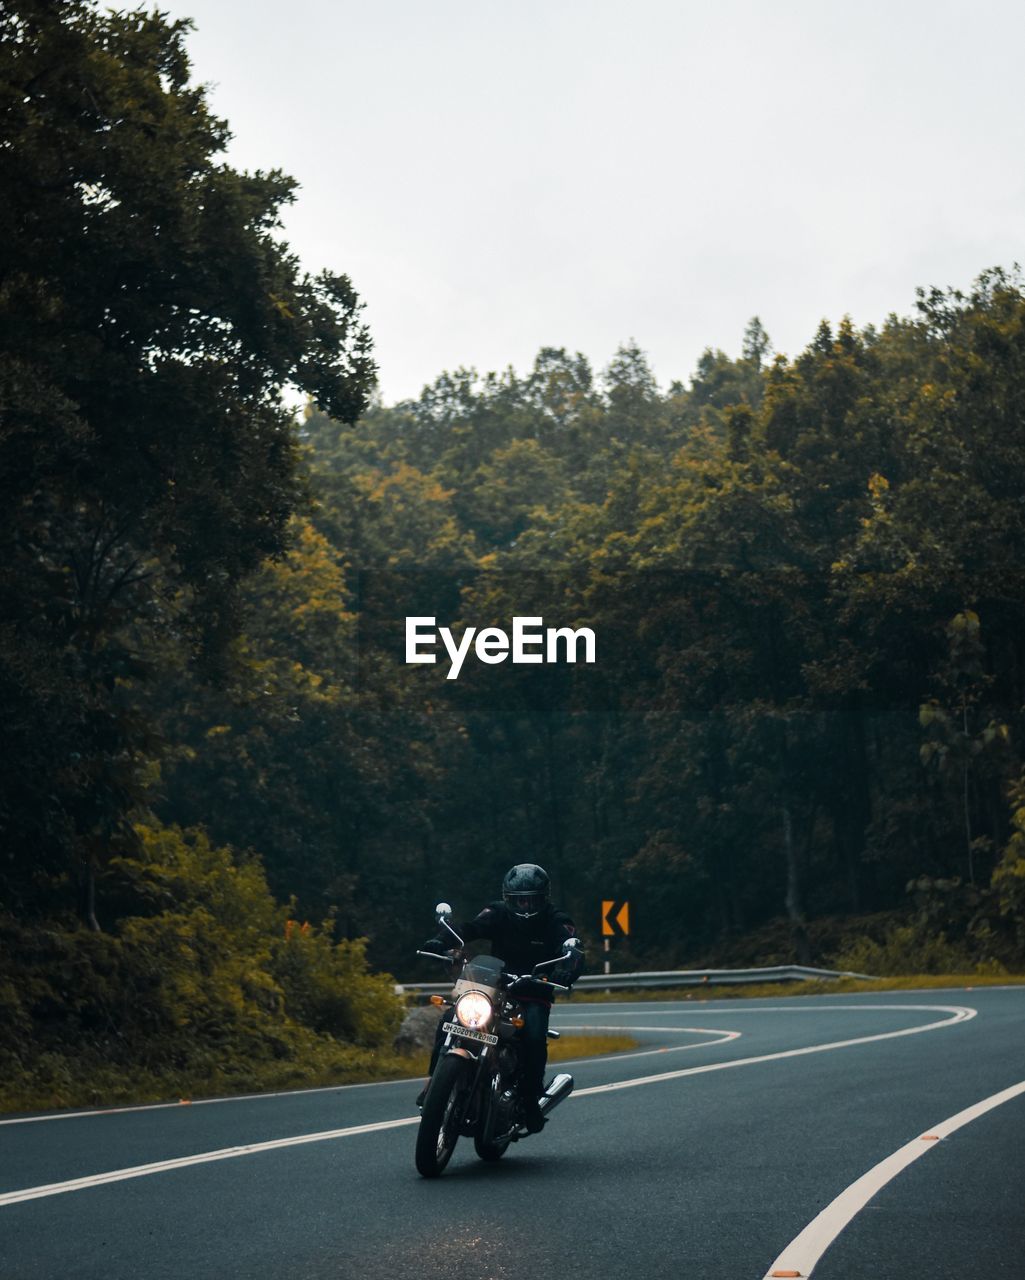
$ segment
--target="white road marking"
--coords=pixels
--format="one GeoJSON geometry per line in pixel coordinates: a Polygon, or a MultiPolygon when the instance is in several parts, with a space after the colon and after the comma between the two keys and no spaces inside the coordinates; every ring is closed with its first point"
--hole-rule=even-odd
{"type": "MultiPolygon", "coordinates": [[[[204,1106],[235,1102],[248,1102],[266,1099],[379,1087],[398,1084],[407,1085],[423,1082],[423,1075],[399,1079],[276,1091],[172,1102],[143,1104],[52,1113],[0,1119],[0,1126],[16,1125],[167,1109],[180,1109],[183,1105],[204,1106]]],[[[589,1029],[625,1030],[710,1032],[719,1038],[682,1048],[695,1048],[739,1037],[741,1032],[723,1032],[704,1027],[700,1028],[653,1027],[637,1028],[618,1025],[606,1028],[584,1027],[574,1024],[574,1030],[589,1029]]],[[[679,1046],[636,1053],[624,1053],[566,1060],[573,1062],[602,1062],[615,1058],[620,1060],[653,1053],[679,1051],[679,1046]]]]}
{"type": "MultiPolygon", "coordinates": [[[[933,1011],[950,1013],[951,1017],[918,1026],[819,1045],[805,1047],[676,1070],[655,1075],[574,1090],[573,1097],[580,1097],[625,1089],[709,1072],[780,1060],[927,1032],[969,1020],[977,1016],[977,1010],[962,1006],[931,1006],[933,1011]]],[[[930,1006],[914,1006],[925,1010],[930,1006]]]]}
{"type": "Polygon", "coordinates": [[[763,1280],[782,1275],[810,1276],[822,1255],[861,1209],[888,1183],[913,1162],[937,1146],[938,1142],[989,1111],[1025,1093],[1025,1080],[982,1100],[927,1130],[870,1169],[847,1188],[817,1215],[771,1264],[763,1280]]]}
{"type": "MultiPolygon", "coordinates": [[[[311,1143],[388,1130],[419,1123],[419,1117],[408,1117],[217,1150],[83,1177],[0,1194],[0,1207],[201,1164],[311,1143]]],[[[914,1006],[952,1015],[924,1025],[824,1044],[704,1065],[577,1090],[570,1096],[577,1098],[651,1084],[711,1072],[823,1052],[935,1030],[972,1019],[978,1011],[962,1006],[914,1006]]]]}
{"type": "Polygon", "coordinates": [[[401,1127],[419,1123],[419,1116],[332,1130],[246,1145],[226,1148],[184,1157],[116,1170],[61,1182],[29,1188],[0,1195],[0,1206],[4,1206],[177,1169],[254,1154],[266,1151],[401,1127]]]}
{"type": "Polygon", "coordinates": [[[726,1042],[739,1038],[743,1033],[735,1031],[718,1031],[708,1028],[640,1027],[617,1025],[607,1027],[591,1025],[575,1026],[574,1030],[603,1030],[614,1031],[705,1032],[712,1031],[716,1038],[677,1046],[660,1047],[655,1049],[614,1053],[614,1054],[573,1059],[560,1059],[550,1064],[560,1069],[568,1065],[601,1063],[614,1060],[618,1062],[639,1057],[658,1054],[677,1053],[726,1042]]]}
{"type": "Polygon", "coordinates": [[[288,1097],[399,1084],[407,1085],[423,1081],[423,1075],[393,1080],[360,1082],[355,1084],[336,1085],[248,1094],[172,1102],[143,1104],[43,1114],[9,1118],[0,1120],[0,1126],[151,1111],[173,1108],[178,1109],[184,1105],[193,1106],[203,1106],[234,1102],[246,1102],[272,1098],[288,1097]]]}
{"type": "MultiPolygon", "coordinates": [[[[924,1005],[907,1003],[886,1005],[875,1003],[871,1004],[816,1005],[742,1006],[735,1008],[724,1007],[706,1011],[710,1014],[745,1014],[770,1012],[813,1013],[828,1011],[848,1012],[852,1010],[870,1011],[881,1010],[895,1011],[912,1010],[930,1011],[948,1006],[924,1005]]],[[[680,1016],[680,1009],[650,1010],[624,1010],[619,1016],[624,1018],[662,1016],[680,1016]]],[[[560,1023],[582,1017],[590,1017],[595,1015],[576,1011],[571,1014],[560,1014],[560,1023]]]]}
{"type": "Polygon", "coordinates": [[[710,1033],[720,1039],[701,1043],[717,1043],[723,1040],[731,1040],[741,1036],[742,1032],[700,1027],[644,1026],[638,1026],[619,1024],[577,1024],[574,1030],[607,1031],[678,1032],[683,1033],[703,1034],[710,1033]]]}
{"type": "MultiPolygon", "coordinates": [[[[325,1086],[191,1100],[186,1101],[189,1106],[202,1106],[357,1089],[374,1088],[400,1084],[406,1085],[422,1081],[422,1075],[394,1080],[361,1082],[356,1084],[325,1086]]],[[[0,1126],[15,1125],[178,1108],[185,1104],[179,1101],[50,1113],[0,1119],[0,1126]]],[[[728,1002],[719,1001],[727,1006],[714,1011],[732,1013],[845,1011],[851,1009],[873,1010],[877,1008],[892,1010],[910,1009],[931,1010],[936,1006],[906,1005],[877,1005],[801,1006],[793,1005],[731,1008],[728,1002]]],[[[679,1016],[680,1009],[666,1009],[634,1010],[618,1014],[626,1017],[679,1016]]],[[[559,1024],[572,1022],[575,1029],[581,1029],[576,1018],[595,1016],[579,1009],[566,1013],[560,1009],[559,1024]]],[[[669,1027],[640,1028],[617,1024],[608,1030],[677,1030],[669,1027]]],[[[673,1048],[668,1050],[654,1050],[633,1054],[609,1055],[620,1059],[665,1051],[676,1052],[673,1048]]],[[[571,1060],[598,1062],[609,1060],[604,1057],[571,1060]]],[[[590,1007],[601,1010],[610,1007],[605,1003],[590,1007]]],[[[619,1009],[619,1003],[610,1002],[613,1011],[619,1009]]],[[[709,1028],[695,1028],[701,1031],[715,1031],[709,1028]]],[[[733,1036],[741,1033],[717,1033],[733,1036]]]]}

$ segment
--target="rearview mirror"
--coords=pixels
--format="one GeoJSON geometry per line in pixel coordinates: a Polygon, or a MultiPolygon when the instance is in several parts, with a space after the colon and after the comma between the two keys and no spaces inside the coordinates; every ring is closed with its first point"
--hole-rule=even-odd
{"type": "Polygon", "coordinates": [[[570,954],[576,950],[581,948],[581,944],[580,939],[575,936],[573,936],[566,939],[563,944],[565,953],[570,954]]]}
{"type": "Polygon", "coordinates": [[[449,922],[453,911],[451,905],[446,902],[439,902],[435,909],[438,922],[456,941],[460,947],[465,946],[465,942],[457,933],[449,922]]]}

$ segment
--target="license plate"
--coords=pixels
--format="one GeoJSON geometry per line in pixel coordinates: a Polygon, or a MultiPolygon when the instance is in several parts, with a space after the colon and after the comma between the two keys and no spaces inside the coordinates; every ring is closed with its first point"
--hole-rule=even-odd
{"type": "Polygon", "coordinates": [[[453,1028],[452,1034],[464,1038],[490,1045],[497,1045],[499,1036],[460,1026],[453,1028]]]}

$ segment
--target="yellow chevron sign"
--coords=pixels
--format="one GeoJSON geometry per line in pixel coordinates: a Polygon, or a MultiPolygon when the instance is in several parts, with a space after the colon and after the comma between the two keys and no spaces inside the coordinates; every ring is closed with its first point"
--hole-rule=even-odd
{"type": "Polygon", "coordinates": [[[629,914],[629,902],[619,903],[615,900],[602,900],[602,936],[613,936],[617,933],[627,937],[630,933],[629,914]]]}

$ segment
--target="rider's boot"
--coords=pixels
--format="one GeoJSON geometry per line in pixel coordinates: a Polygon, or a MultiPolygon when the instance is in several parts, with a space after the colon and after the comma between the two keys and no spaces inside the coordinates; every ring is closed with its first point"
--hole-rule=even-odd
{"type": "Polygon", "coordinates": [[[536,1133],[541,1131],[545,1123],[544,1117],[540,1109],[537,1097],[532,1093],[528,1098],[524,1099],[521,1105],[522,1122],[528,1133],[536,1133]]]}

